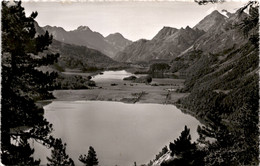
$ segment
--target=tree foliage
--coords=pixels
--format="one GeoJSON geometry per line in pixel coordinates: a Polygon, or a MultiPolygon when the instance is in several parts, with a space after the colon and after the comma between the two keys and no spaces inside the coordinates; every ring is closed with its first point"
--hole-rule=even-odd
{"type": "Polygon", "coordinates": [[[34,25],[37,12],[33,12],[29,17],[26,17],[24,9],[21,5],[21,1],[12,3],[3,0],[2,5],[2,87],[2,95],[1,102],[2,106],[1,119],[1,151],[2,163],[6,165],[36,165],[40,164],[40,160],[35,160],[32,156],[34,151],[29,144],[29,140],[34,140],[47,146],[48,148],[54,145],[56,139],[51,136],[52,126],[43,116],[44,111],[43,108],[35,104],[35,100],[50,98],[53,96],[48,91],[54,87],[53,83],[56,78],[57,74],[55,73],[44,72],[40,67],[50,65],[57,61],[59,54],[49,54],[45,53],[52,41],[52,38],[47,31],[45,34],[36,36],[36,33],[34,25]]]}
{"type": "Polygon", "coordinates": [[[171,141],[169,147],[169,148],[171,152],[172,159],[170,160],[168,160],[162,163],[161,166],[175,166],[184,165],[186,166],[191,165],[195,166],[200,165],[200,166],[204,165],[203,160],[204,153],[197,148],[196,143],[192,143],[191,140],[190,129],[187,128],[187,126],[185,126],[183,131],[181,133],[180,137],[175,140],[174,140],[173,144],[171,141]]]}
{"type": "Polygon", "coordinates": [[[160,153],[156,155],[155,160],[157,160],[161,157],[168,152],[168,149],[166,145],[165,147],[163,147],[161,152],[160,153]]]}
{"type": "Polygon", "coordinates": [[[34,160],[34,158],[32,156],[34,152],[34,149],[32,149],[27,141],[27,139],[24,139],[22,138],[18,145],[11,145],[8,147],[8,151],[4,154],[6,155],[2,155],[2,161],[6,162],[7,161],[8,161],[8,165],[38,165],[40,164],[40,160],[34,160]]]}
{"type": "Polygon", "coordinates": [[[86,165],[87,166],[94,166],[98,165],[99,161],[98,163],[98,159],[95,151],[93,147],[91,145],[89,148],[88,155],[84,154],[85,155],[80,155],[79,157],[79,161],[80,161],[86,165]]]}
{"type": "Polygon", "coordinates": [[[181,154],[191,149],[195,149],[195,144],[190,142],[192,141],[191,140],[190,129],[186,128],[188,127],[186,125],[183,132],[182,130],[180,137],[175,140],[174,139],[174,143],[170,143],[169,147],[171,151],[171,156],[178,155],[183,155],[181,154]]]}
{"type": "Polygon", "coordinates": [[[66,144],[67,143],[63,144],[61,139],[56,139],[53,144],[53,149],[51,151],[51,157],[47,157],[48,162],[47,165],[48,166],[62,166],[60,165],[69,166],[73,166],[75,165],[73,160],[66,154],[66,144]]]}

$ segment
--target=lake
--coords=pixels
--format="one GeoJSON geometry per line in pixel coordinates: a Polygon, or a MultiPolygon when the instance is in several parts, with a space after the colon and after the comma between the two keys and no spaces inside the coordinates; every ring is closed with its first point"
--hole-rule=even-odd
{"type": "MultiPolygon", "coordinates": [[[[78,160],[79,154],[87,154],[89,146],[93,146],[97,154],[99,165],[106,166],[132,166],[136,161],[137,165],[146,164],[151,160],[153,160],[163,147],[178,138],[185,125],[190,128],[193,141],[198,138],[197,127],[200,123],[192,116],[183,113],[173,105],[151,104],[135,103],[137,104],[128,104],[119,102],[99,101],[55,101],[44,107],[45,113],[44,115],[51,124],[52,122],[54,128],[53,135],[58,138],[62,138],[63,142],[67,142],[67,152],[73,159],[76,165],[82,165],[78,160]]],[[[123,71],[105,71],[103,74],[94,76],[93,79],[98,84],[109,82],[116,82],[120,84],[126,83],[122,79],[133,74],[123,71]]],[[[35,156],[41,158],[41,164],[47,164],[46,156],[50,155],[50,151],[34,142],[34,148],[36,149],[35,156]]],[[[89,93],[87,91],[83,93],[89,93]]]]}
{"type": "Polygon", "coordinates": [[[121,71],[105,71],[101,74],[100,74],[93,76],[93,79],[92,80],[98,83],[101,82],[119,81],[123,81],[123,78],[128,77],[132,75],[135,75],[131,73],[124,70],[119,70],[121,71]]]}
{"type": "MultiPolygon", "coordinates": [[[[200,123],[193,117],[183,113],[173,105],[149,104],[127,104],[118,102],[96,101],[53,101],[52,103],[44,107],[45,111],[45,116],[54,126],[54,136],[62,138],[63,142],[67,142],[67,152],[73,159],[76,165],[82,165],[78,160],[78,156],[81,154],[87,154],[89,146],[93,146],[97,154],[101,166],[113,166],[117,165],[126,166],[131,166],[135,161],[139,164],[145,164],[156,157],[154,156],[159,153],[164,146],[168,144],[179,136],[185,125],[192,129],[191,130],[192,139],[194,140],[199,137],[196,132],[197,127],[200,123]]],[[[46,156],[49,152],[35,144],[36,153],[35,155],[41,158],[42,164],[46,164],[46,156]]]]}

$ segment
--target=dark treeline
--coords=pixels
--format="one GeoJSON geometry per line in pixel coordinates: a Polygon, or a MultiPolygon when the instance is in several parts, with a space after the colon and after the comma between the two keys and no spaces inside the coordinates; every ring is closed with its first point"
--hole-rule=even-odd
{"type": "Polygon", "coordinates": [[[64,150],[66,145],[59,139],[54,138],[51,134],[52,126],[43,116],[44,111],[42,107],[35,104],[35,101],[43,99],[49,99],[54,97],[48,91],[53,89],[55,86],[53,83],[57,76],[57,73],[53,72],[46,72],[40,69],[41,66],[47,66],[57,62],[58,54],[48,54],[45,52],[52,41],[52,37],[46,32],[42,35],[36,36],[36,32],[34,26],[34,20],[37,16],[37,12],[33,12],[29,17],[25,16],[24,8],[21,6],[21,2],[14,2],[14,4],[4,1],[2,4],[2,96],[1,101],[2,105],[1,120],[1,160],[4,165],[39,165],[41,161],[33,158],[34,149],[30,147],[30,142],[33,140],[46,146],[46,148],[52,148],[52,158],[49,159],[49,165],[74,165],[74,163],[69,157],[64,150]]]}
{"type": "MultiPolygon", "coordinates": [[[[46,148],[51,149],[51,156],[46,158],[48,161],[47,166],[55,166],[60,165],[73,166],[74,162],[66,152],[66,144],[59,138],[54,138],[51,134],[53,129],[51,124],[43,117],[44,112],[43,107],[36,103],[38,100],[53,99],[54,97],[49,91],[56,89],[81,88],[87,88],[90,86],[95,86],[95,82],[90,81],[91,77],[84,79],[80,76],[70,77],[66,78],[58,72],[51,72],[43,69],[57,65],[59,54],[51,54],[48,48],[52,43],[52,37],[47,31],[41,34],[37,34],[35,28],[35,19],[38,12],[34,12],[28,17],[26,17],[24,9],[21,5],[21,1],[12,3],[3,1],[2,6],[2,93],[1,104],[2,102],[1,119],[1,162],[5,165],[41,165],[40,159],[33,159],[34,150],[30,145],[31,142],[35,141],[45,146],[46,148]]],[[[94,149],[91,147],[91,156],[86,159],[86,165],[92,166],[98,164],[94,149]]]]}

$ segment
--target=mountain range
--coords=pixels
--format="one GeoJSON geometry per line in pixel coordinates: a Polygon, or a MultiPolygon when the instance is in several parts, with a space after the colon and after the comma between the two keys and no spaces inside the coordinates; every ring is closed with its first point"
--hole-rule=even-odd
{"type": "Polygon", "coordinates": [[[122,51],[118,53],[114,59],[118,61],[125,62],[144,62],[153,60],[166,59],[172,59],[176,57],[185,50],[189,48],[199,37],[205,33],[204,31],[197,29],[193,29],[188,26],[184,29],[182,28],[178,30],[178,29],[173,28],[169,27],[163,27],[163,29],[159,31],[157,35],[151,40],[146,40],[142,39],[132,43],[132,44],[128,46],[122,51]]]}
{"type": "Polygon", "coordinates": [[[229,17],[223,15],[216,10],[209,14],[191,29],[188,25],[185,29],[183,28],[179,29],[168,27],[163,27],[154,38],[150,40],[146,40],[142,39],[135,42],[129,45],[122,51],[117,54],[114,59],[121,62],[145,62],[149,61],[162,59],[167,60],[172,60],[186,53],[195,49],[200,50],[207,52],[215,53],[222,49],[230,47],[235,44],[240,44],[244,40],[241,34],[233,29],[237,22],[248,14],[243,13],[242,16],[238,17],[238,12],[232,14],[228,13],[229,17]]]}
{"type": "MultiPolygon", "coordinates": [[[[91,71],[100,69],[104,69],[115,68],[123,66],[122,64],[115,61],[114,60],[103,53],[97,50],[84,46],[73,44],[69,44],[65,42],[57,40],[58,39],[64,38],[64,40],[70,37],[65,31],[64,36],[60,35],[63,33],[58,32],[56,37],[53,35],[55,35],[54,31],[52,31],[53,39],[52,43],[49,47],[48,51],[52,53],[58,53],[61,55],[58,59],[58,61],[55,65],[56,68],[63,71],[63,70],[70,69],[77,69],[83,71],[91,71]]],[[[37,34],[37,35],[41,35],[45,33],[47,26],[51,29],[48,25],[44,28],[40,27],[36,21],[35,23],[35,27],[37,34]]],[[[81,27],[80,26],[79,31],[91,31],[85,27],[81,27]]],[[[64,32],[64,30],[65,29],[56,27],[55,29],[58,31],[64,32]]],[[[113,34],[111,38],[113,38],[113,34]]],[[[76,38],[74,38],[75,40],[76,42],[76,38]]],[[[91,35],[94,36],[96,35],[91,35]]]]}
{"type": "Polygon", "coordinates": [[[132,43],[131,42],[130,40],[126,39],[120,34],[119,33],[111,34],[106,37],[105,37],[99,33],[91,30],[88,26],[80,26],[76,29],[71,31],[67,31],[65,30],[61,27],[51,26],[48,25],[41,28],[46,31],[47,31],[51,34],[52,34],[54,39],[56,40],[64,43],[77,45],[81,46],[85,46],[89,48],[95,49],[112,58],[117,54],[117,52],[121,51],[125,48],[124,47],[132,43]]]}
{"type": "MultiPolygon", "coordinates": [[[[37,24],[36,28],[37,32],[46,31],[52,34],[55,41],[52,46],[56,51],[61,50],[63,56],[68,58],[59,58],[65,60],[70,61],[71,57],[75,57],[72,59],[85,58],[90,55],[87,55],[83,48],[87,50],[92,49],[88,53],[98,50],[94,53],[97,57],[92,56],[88,58],[88,63],[81,59],[76,61],[80,61],[89,66],[102,66],[103,62],[110,63],[113,65],[117,62],[128,62],[132,63],[143,62],[152,62],[160,60],[173,61],[175,58],[187,55],[191,52],[195,50],[203,51],[205,53],[216,53],[222,50],[243,44],[245,40],[241,34],[233,28],[244,18],[247,17],[247,14],[237,12],[232,14],[228,12],[225,16],[216,10],[208,15],[192,28],[188,26],[180,29],[169,27],[164,27],[150,40],[143,39],[133,42],[125,38],[119,33],[110,34],[106,37],[97,32],[93,31],[88,26],[80,26],[76,29],[71,31],[67,31],[60,27],[52,26],[39,27],[37,24]],[[71,50],[82,50],[79,56],[75,55],[80,51],[69,51],[71,50]],[[102,61],[103,58],[106,61],[102,61]]],[[[76,65],[66,66],[69,67],[79,67],[76,65]]],[[[62,63],[66,65],[71,63],[62,63]]]]}

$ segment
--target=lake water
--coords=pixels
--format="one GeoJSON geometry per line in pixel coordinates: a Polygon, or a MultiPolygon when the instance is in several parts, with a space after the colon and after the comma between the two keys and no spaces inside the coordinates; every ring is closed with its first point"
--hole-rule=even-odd
{"type": "Polygon", "coordinates": [[[98,83],[100,82],[104,82],[119,81],[123,81],[123,78],[131,76],[137,76],[135,77],[145,76],[144,74],[140,74],[136,75],[131,73],[124,70],[119,70],[121,71],[105,71],[101,74],[95,75],[92,80],[98,83]]]}
{"type": "MultiPolygon", "coordinates": [[[[149,104],[127,104],[118,102],[98,101],[53,101],[52,103],[44,107],[45,111],[44,115],[51,124],[52,122],[54,128],[53,135],[58,138],[62,138],[63,142],[67,142],[67,152],[73,159],[76,165],[82,165],[78,160],[79,154],[87,154],[89,146],[93,146],[97,154],[99,165],[106,166],[131,166],[137,161],[137,165],[146,164],[151,160],[153,160],[163,147],[178,138],[185,125],[190,128],[193,141],[197,139],[198,135],[196,131],[197,127],[200,123],[193,117],[183,113],[173,105],[149,104]]],[[[97,75],[92,79],[99,84],[106,81],[123,81],[123,78],[133,74],[123,71],[106,71],[101,75],[97,75]]],[[[35,156],[41,158],[41,164],[47,164],[46,156],[50,155],[50,151],[34,142],[35,156]]]]}
{"type": "MultiPolygon", "coordinates": [[[[67,143],[67,152],[73,159],[76,165],[82,165],[78,160],[78,156],[81,154],[87,154],[89,146],[93,146],[97,154],[101,166],[113,166],[117,165],[126,166],[131,166],[135,161],[139,164],[145,164],[156,157],[154,156],[159,153],[164,146],[168,144],[179,136],[185,125],[192,129],[191,130],[192,139],[194,140],[199,137],[196,132],[197,127],[200,123],[196,119],[189,115],[183,113],[174,106],[172,105],[148,104],[128,104],[117,102],[95,101],[55,101],[45,107],[45,116],[54,126],[54,136],[62,138],[63,141],[67,143]]],[[[46,164],[46,156],[50,153],[36,144],[34,144],[36,151],[35,155],[41,158],[42,164],[46,164]]]]}

